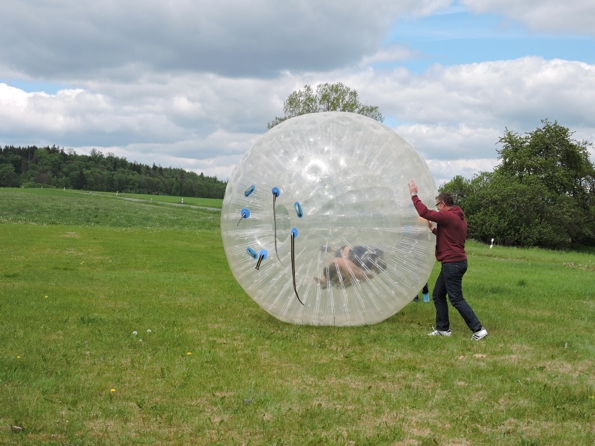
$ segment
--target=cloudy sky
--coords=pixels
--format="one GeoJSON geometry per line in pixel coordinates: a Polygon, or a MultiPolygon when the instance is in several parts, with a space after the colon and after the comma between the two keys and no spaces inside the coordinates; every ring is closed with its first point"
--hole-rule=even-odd
{"type": "Polygon", "coordinates": [[[363,103],[378,105],[387,125],[406,139],[425,157],[439,185],[458,174],[470,177],[476,172],[490,170],[497,162],[497,141],[506,128],[521,133],[540,127],[542,119],[555,120],[575,131],[575,139],[595,141],[595,4],[590,0],[339,0],[103,0],[2,0],[0,7],[0,145],[55,145],[87,153],[93,148],[142,163],[185,168],[227,180],[236,162],[267,129],[266,124],[283,113],[283,102],[291,92],[308,84],[339,81],[357,90],[363,103]]]}

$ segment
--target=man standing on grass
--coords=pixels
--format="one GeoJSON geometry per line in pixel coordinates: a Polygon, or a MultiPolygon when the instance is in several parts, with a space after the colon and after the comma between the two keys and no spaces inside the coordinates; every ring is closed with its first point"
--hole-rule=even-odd
{"type": "Polygon", "coordinates": [[[472,339],[479,341],[488,335],[487,331],[482,325],[472,309],[463,297],[462,288],[462,279],[467,269],[467,257],[464,249],[467,232],[467,223],[462,209],[458,206],[454,206],[453,200],[450,194],[443,193],[437,196],[435,205],[438,211],[429,210],[417,196],[418,188],[413,180],[408,184],[413,203],[419,215],[427,220],[432,233],[436,235],[436,247],[435,251],[436,259],[442,264],[440,273],[433,290],[433,298],[436,311],[436,329],[428,335],[433,336],[450,336],[448,305],[446,299],[447,293],[451,303],[459,312],[473,333],[472,339]],[[439,225],[435,228],[431,222],[435,222],[439,225]]]}

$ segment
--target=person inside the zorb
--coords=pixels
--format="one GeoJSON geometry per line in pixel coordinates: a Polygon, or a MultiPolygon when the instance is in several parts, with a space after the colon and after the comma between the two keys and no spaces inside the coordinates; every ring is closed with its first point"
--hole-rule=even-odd
{"type": "Polygon", "coordinates": [[[386,267],[386,263],[384,260],[384,252],[379,249],[374,249],[364,246],[358,245],[353,247],[345,246],[337,249],[326,246],[321,247],[321,251],[334,253],[334,257],[328,261],[328,265],[323,268],[322,273],[319,277],[314,277],[315,281],[320,284],[323,289],[332,286],[338,287],[342,285],[347,286],[352,285],[354,280],[363,281],[374,278],[376,274],[382,272],[386,267]]]}

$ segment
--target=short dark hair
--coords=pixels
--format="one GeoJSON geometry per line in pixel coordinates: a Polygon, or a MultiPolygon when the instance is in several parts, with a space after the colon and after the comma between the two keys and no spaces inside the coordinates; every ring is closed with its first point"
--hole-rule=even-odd
{"type": "Polygon", "coordinates": [[[384,254],[381,249],[373,249],[366,246],[357,245],[351,248],[349,252],[349,260],[357,266],[361,268],[365,267],[371,269],[378,268],[377,266],[378,260],[383,258],[384,254]]]}
{"type": "Polygon", "coordinates": [[[452,197],[451,194],[445,193],[441,193],[435,198],[440,201],[438,202],[442,202],[447,206],[454,206],[454,202],[452,197]]]}

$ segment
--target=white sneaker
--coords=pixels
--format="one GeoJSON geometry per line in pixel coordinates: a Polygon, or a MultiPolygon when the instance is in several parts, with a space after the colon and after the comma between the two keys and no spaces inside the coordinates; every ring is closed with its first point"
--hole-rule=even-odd
{"type": "Polygon", "coordinates": [[[451,333],[450,329],[446,331],[435,330],[427,334],[430,336],[451,336],[452,333],[451,333]]]}
{"type": "Polygon", "coordinates": [[[473,340],[478,341],[484,338],[488,335],[488,333],[486,329],[482,327],[479,331],[473,333],[473,334],[471,339],[473,340]]]}

